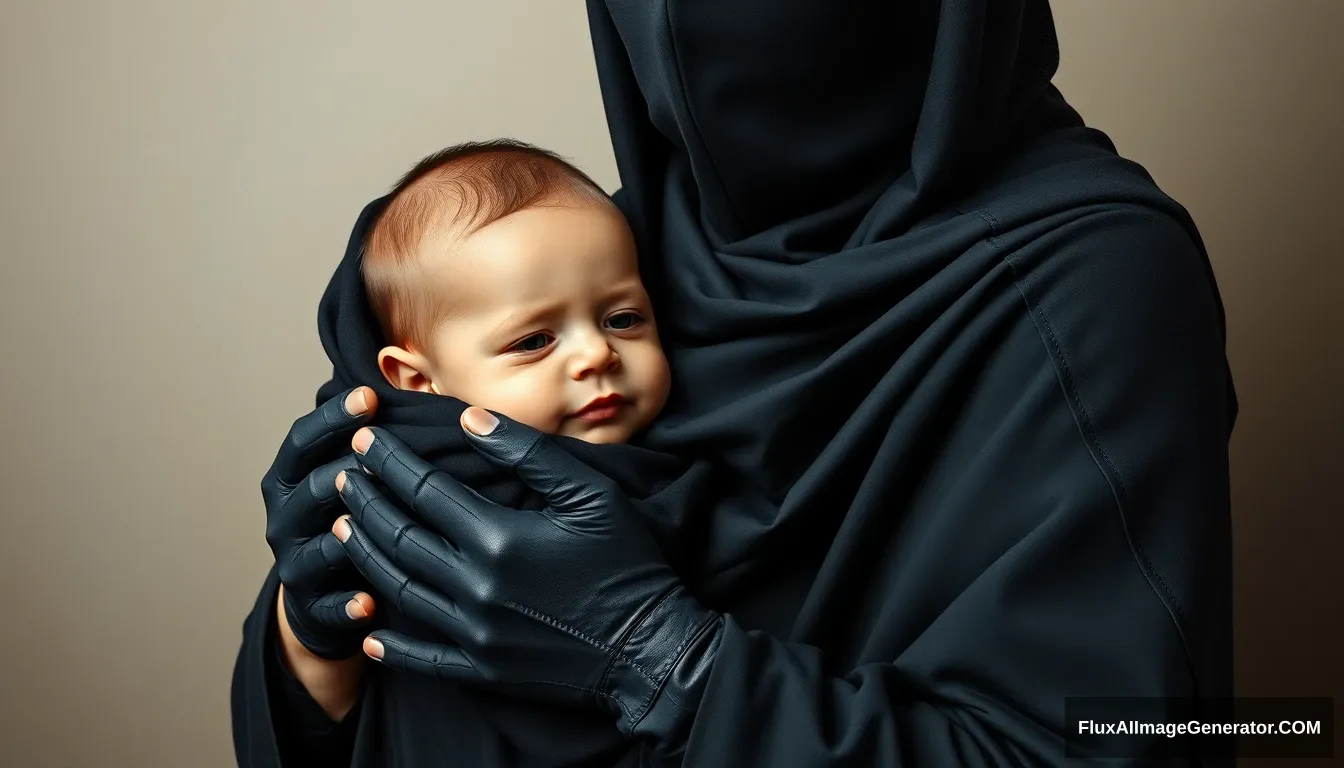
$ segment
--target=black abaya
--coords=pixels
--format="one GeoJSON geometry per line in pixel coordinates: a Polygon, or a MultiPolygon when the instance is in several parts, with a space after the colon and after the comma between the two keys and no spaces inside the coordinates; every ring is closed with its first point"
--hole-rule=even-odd
{"type": "MultiPolygon", "coordinates": [[[[1185,210],[1075,112],[1050,83],[1058,60],[1053,23],[1044,0],[953,0],[898,3],[706,0],[588,2],[599,77],[623,187],[617,198],[635,230],[674,380],[667,408],[636,446],[565,446],[616,478],[636,501],[683,581],[704,605],[727,616],[721,647],[680,762],[688,766],[1063,766],[1065,696],[1227,696],[1232,692],[1230,533],[1227,446],[1237,407],[1224,353],[1223,310],[1199,233],[1185,210]]],[[[674,765],[619,734],[608,714],[552,708],[371,666],[357,714],[353,766],[674,765]]],[[[499,501],[521,507],[536,500],[465,447],[456,424],[461,402],[386,388],[370,355],[381,345],[354,277],[358,243],[378,200],[362,215],[323,302],[320,326],[334,369],[317,402],[358,383],[379,391],[378,421],[422,455],[499,501]]],[[[243,766],[290,765],[277,752],[267,674],[276,581],[272,572],[246,626],[234,683],[235,739],[243,766]]],[[[406,633],[424,632],[394,614],[384,618],[406,633]]]]}

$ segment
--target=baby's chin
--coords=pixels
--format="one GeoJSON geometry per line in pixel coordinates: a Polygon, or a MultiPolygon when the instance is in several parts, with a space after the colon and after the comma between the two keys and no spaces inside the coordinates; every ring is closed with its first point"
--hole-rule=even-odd
{"type": "Polygon", "coordinates": [[[639,426],[636,419],[629,418],[632,414],[625,414],[626,418],[621,418],[606,422],[593,424],[567,418],[555,432],[594,444],[620,444],[628,442],[639,426]]]}
{"type": "Polygon", "coordinates": [[[627,424],[603,424],[594,426],[573,428],[566,428],[560,433],[594,444],[621,444],[627,442],[633,431],[627,424]]]}

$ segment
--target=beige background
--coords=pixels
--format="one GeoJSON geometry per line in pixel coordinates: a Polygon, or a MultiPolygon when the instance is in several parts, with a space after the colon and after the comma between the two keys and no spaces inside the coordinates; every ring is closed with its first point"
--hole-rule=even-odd
{"type": "MultiPolygon", "coordinates": [[[[315,333],[316,304],[359,208],[421,155],[462,139],[511,135],[558,149],[612,189],[617,184],[581,4],[552,2],[362,1],[6,0],[0,6],[0,334],[4,494],[0,557],[5,615],[0,645],[0,766],[223,766],[232,764],[227,690],[242,621],[269,561],[257,484],[291,421],[312,406],[312,393],[329,370],[315,333]]],[[[1208,240],[1230,317],[1230,351],[1243,408],[1233,447],[1237,572],[1237,655],[1241,694],[1337,694],[1344,693],[1341,507],[1333,482],[1340,475],[1344,365],[1344,238],[1341,234],[1344,116],[1338,31],[1344,27],[1344,4],[1334,0],[1128,0],[1121,2],[1056,1],[1063,60],[1057,83],[1082,112],[1191,210],[1208,240]]]]}

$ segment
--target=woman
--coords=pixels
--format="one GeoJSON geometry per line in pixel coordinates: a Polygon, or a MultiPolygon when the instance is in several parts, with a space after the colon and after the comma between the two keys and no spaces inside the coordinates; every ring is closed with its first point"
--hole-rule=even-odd
{"type": "Polygon", "coordinates": [[[1046,1],[590,3],[589,13],[603,96],[624,189],[616,196],[635,230],[675,381],[668,405],[641,445],[585,447],[542,438],[508,419],[483,438],[440,426],[479,412],[447,398],[434,407],[386,388],[356,361],[374,344],[349,271],[369,209],[356,225],[346,260],[323,300],[323,341],[336,366],[314,413],[298,421],[263,485],[277,562],[247,623],[234,681],[235,740],[241,765],[423,765],[1064,765],[1066,696],[1217,697],[1231,694],[1230,556],[1227,445],[1237,405],[1224,355],[1223,311],[1198,231],[1184,210],[1075,113],[1050,83],[1059,55],[1046,1]],[[310,653],[307,691],[284,672],[282,628],[310,653]],[[357,384],[377,393],[362,416],[339,406],[357,384]],[[374,440],[356,457],[345,448],[357,427],[373,418],[374,440]],[[348,619],[343,607],[360,591],[364,619],[348,619]]]}

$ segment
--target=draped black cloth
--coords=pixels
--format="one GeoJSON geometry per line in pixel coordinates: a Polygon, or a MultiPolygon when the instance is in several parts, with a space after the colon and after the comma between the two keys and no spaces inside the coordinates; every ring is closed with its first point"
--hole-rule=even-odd
{"type": "MultiPolygon", "coordinates": [[[[1230,529],[1227,444],[1238,407],[1224,353],[1224,312],[1201,238],[1188,213],[1071,108],[1050,81],[1059,59],[1053,22],[1045,0],[915,0],[899,3],[714,0],[589,0],[589,16],[602,93],[623,187],[615,197],[633,225],[674,381],[665,412],[630,445],[596,446],[561,437],[565,448],[618,480],[657,536],[671,564],[702,603],[727,615],[723,642],[681,762],[686,766],[1063,765],[1065,696],[1224,696],[1232,694],[1230,529]]],[[[353,766],[670,765],[620,734],[607,713],[551,707],[371,666],[359,706],[353,766]]],[[[375,369],[380,340],[358,281],[359,240],[382,198],[363,211],[320,306],[319,329],[334,372],[316,402],[360,383],[378,391],[378,424],[491,499],[523,508],[541,501],[468,447],[458,427],[459,400],[390,389],[375,369]]],[[[276,578],[272,571],[245,626],[233,690],[235,741],[242,766],[285,766],[276,745],[271,650],[276,578]]],[[[405,632],[433,636],[379,601],[382,620],[405,632]]]]}

